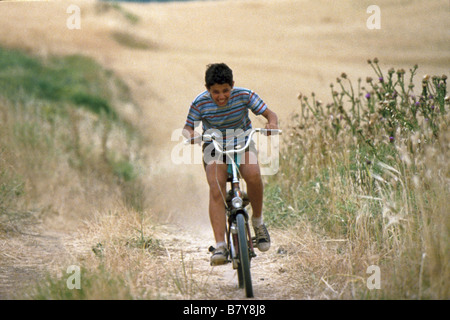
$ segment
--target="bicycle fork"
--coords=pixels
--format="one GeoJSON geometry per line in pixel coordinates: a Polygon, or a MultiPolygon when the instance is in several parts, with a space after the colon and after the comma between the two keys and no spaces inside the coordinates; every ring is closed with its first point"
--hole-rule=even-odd
{"type": "Polygon", "coordinates": [[[230,249],[230,256],[231,260],[229,261],[233,264],[233,269],[237,269],[240,261],[239,258],[239,249],[238,232],[236,222],[236,217],[238,213],[244,215],[246,223],[245,222],[249,254],[250,259],[257,256],[254,250],[253,241],[251,234],[250,227],[248,221],[248,215],[244,208],[236,212],[230,213],[228,233],[227,236],[228,246],[230,249]]]}

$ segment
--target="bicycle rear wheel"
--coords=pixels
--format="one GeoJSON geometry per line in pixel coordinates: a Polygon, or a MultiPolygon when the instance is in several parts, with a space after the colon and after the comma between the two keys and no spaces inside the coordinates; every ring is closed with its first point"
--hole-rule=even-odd
{"type": "Polygon", "coordinates": [[[247,231],[245,219],[243,214],[237,214],[236,219],[237,226],[238,232],[239,252],[238,276],[241,287],[241,280],[244,287],[247,297],[253,297],[253,292],[251,276],[250,269],[250,261],[249,252],[247,231]]]}

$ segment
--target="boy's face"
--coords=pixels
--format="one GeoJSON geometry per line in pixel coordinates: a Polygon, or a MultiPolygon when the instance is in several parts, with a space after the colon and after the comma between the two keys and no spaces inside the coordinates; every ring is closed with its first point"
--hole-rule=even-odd
{"type": "MultiPolygon", "coordinates": [[[[230,98],[231,93],[233,86],[231,86],[227,83],[223,84],[215,84],[211,86],[208,90],[211,96],[211,97],[216,104],[221,107],[226,106],[230,98]]],[[[233,84],[234,86],[234,81],[233,84]]]]}

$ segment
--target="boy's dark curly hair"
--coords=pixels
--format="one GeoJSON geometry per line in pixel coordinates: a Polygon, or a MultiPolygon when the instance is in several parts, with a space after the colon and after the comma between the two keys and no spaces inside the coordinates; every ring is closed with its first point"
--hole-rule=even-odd
{"type": "Polygon", "coordinates": [[[231,86],[233,86],[233,74],[231,69],[224,63],[217,63],[215,64],[209,64],[206,71],[205,76],[206,87],[209,89],[212,85],[217,84],[223,84],[227,83],[231,86]]]}

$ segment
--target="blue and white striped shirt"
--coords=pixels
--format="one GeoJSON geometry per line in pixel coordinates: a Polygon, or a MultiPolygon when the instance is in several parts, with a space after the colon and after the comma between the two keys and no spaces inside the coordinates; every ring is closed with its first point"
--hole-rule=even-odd
{"type": "Polygon", "coordinates": [[[217,129],[221,131],[224,139],[228,130],[236,130],[240,129],[246,131],[252,128],[251,121],[248,114],[249,109],[256,115],[260,115],[267,109],[267,105],[263,101],[256,93],[248,89],[236,87],[232,89],[229,100],[226,106],[220,107],[215,103],[208,91],[203,92],[196,97],[192,103],[186,121],[186,125],[194,128],[202,121],[203,130],[213,129],[217,129]]]}

